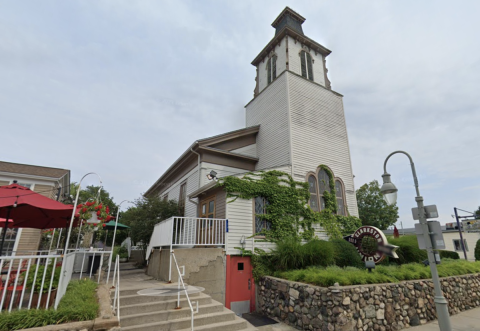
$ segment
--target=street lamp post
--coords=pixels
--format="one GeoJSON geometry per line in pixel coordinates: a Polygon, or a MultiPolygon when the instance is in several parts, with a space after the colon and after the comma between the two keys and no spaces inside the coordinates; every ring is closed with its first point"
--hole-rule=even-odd
{"type": "Polygon", "coordinates": [[[404,154],[409,158],[411,166],[416,192],[415,200],[417,203],[419,214],[419,221],[424,237],[429,264],[431,270],[433,285],[434,283],[435,296],[434,300],[438,319],[439,326],[441,331],[451,331],[451,327],[450,318],[448,310],[448,303],[443,295],[438,274],[434,252],[429,230],[422,196],[420,195],[418,181],[413,161],[410,155],[403,151],[396,151],[387,156],[384,165],[383,183],[381,191],[385,199],[388,204],[395,204],[398,190],[390,179],[390,174],[387,173],[386,166],[387,162],[392,155],[399,153],[404,154]]]}

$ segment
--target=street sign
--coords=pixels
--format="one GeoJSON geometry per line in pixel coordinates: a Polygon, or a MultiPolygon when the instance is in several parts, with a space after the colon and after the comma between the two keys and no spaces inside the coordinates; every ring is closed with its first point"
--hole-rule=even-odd
{"type": "MultiPolygon", "coordinates": [[[[426,218],[429,219],[434,218],[438,218],[438,213],[437,206],[435,205],[430,205],[428,206],[424,206],[424,207],[426,214],[426,218]]],[[[414,207],[416,208],[412,208],[413,219],[415,220],[419,220],[419,212],[418,207],[414,207]]]]}
{"type": "MultiPolygon", "coordinates": [[[[434,250],[441,250],[446,248],[441,227],[440,222],[436,221],[428,221],[427,223],[431,239],[432,245],[434,250]]],[[[415,226],[415,231],[420,249],[426,249],[425,241],[422,229],[421,224],[417,223],[415,226]]]]}

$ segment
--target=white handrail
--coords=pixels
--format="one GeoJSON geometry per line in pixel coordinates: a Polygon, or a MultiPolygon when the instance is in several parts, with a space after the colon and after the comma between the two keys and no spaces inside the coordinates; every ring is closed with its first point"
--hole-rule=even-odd
{"type": "MultiPolygon", "coordinates": [[[[171,251],[171,254],[175,263],[179,277],[179,281],[180,281],[185,292],[186,297],[191,311],[191,331],[194,331],[194,311],[184,283],[183,280],[182,275],[180,272],[180,270],[175,256],[173,251],[171,251]]],[[[179,300],[178,298],[177,308],[180,308],[180,305],[179,300]]],[[[198,300],[197,302],[197,313],[198,311],[198,300]]],[[[179,290],[179,294],[180,296],[180,292],[179,290]]]]}
{"type": "Polygon", "coordinates": [[[112,283],[115,288],[113,304],[113,308],[114,312],[116,309],[116,314],[119,321],[120,321],[120,292],[119,294],[120,288],[120,268],[119,257],[117,254],[115,262],[114,273],[112,281],[112,283]]]}

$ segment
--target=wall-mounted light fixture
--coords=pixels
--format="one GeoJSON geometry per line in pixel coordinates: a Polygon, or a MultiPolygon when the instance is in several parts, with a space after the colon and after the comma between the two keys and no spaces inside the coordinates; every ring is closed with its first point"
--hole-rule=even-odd
{"type": "Polygon", "coordinates": [[[212,180],[212,179],[216,181],[218,181],[218,178],[216,176],[217,174],[218,173],[213,170],[210,170],[212,171],[208,174],[207,175],[208,180],[212,180]]]}

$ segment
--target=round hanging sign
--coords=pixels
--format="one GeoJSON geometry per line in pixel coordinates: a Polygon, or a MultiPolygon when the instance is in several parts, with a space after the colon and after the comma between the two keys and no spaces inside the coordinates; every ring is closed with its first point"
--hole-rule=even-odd
{"type": "Polygon", "coordinates": [[[376,264],[380,262],[387,256],[394,258],[399,258],[395,252],[398,246],[390,245],[387,240],[383,232],[377,228],[372,226],[363,226],[358,229],[351,235],[343,238],[355,246],[363,261],[373,260],[376,264]]]}

